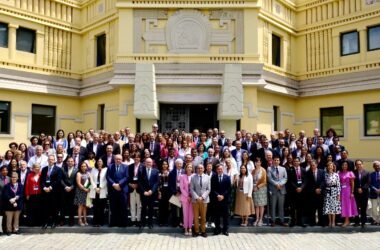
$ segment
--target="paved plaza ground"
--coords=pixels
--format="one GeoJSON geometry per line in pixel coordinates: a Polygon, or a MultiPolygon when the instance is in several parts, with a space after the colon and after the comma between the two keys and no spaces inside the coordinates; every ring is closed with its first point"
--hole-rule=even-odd
{"type": "Polygon", "coordinates": [[[229,237],[221,235],[217,236],[210,235],[206,238],[199,237],[195,238],[182,236],[180,233],[142,233],[138,234],[130,233],[126,234],[122,233],[64,233],[60,232],[48,233],[26,233],[22,235],[0,236],[0,249],[36,249],[40,250],[45,249],[121,249],[162,250],[166,249],[175,250],[181,249],[186,250],[233,249],[233,250],[250,249],[303,249],[366,249],[370,250],[379,249],[380,232],[335,232],[317,233],[313,232],[297,233],[248,233],[244,232],[234,233],[230,233],[229,237]]]}

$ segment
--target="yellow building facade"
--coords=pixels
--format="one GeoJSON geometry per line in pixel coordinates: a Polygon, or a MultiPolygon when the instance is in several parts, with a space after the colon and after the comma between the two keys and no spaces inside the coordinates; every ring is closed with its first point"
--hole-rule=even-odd
{"type": "Polygon", "coordinates": [[[214,113],[212,123],[232,136],[237,129],[268,134],[287,128],[295,132],[303,130],[310,136],[314,128],[320,128],[323,135],[326,128],[334,127],[341,136],[341,142],[350,150],[351,158],[360,157],[367,161],[379,160],[380,134],[380,52],[379,47],[380,1],[374,0],[190,0],[0,0],[0,105],[3,111],[1,118],[0,150],[5,151],[11,141],[26,142],[37,129],[38,117],[44,113],[44,107],[53,108],[54,112],[45,116],[53,119],[54,131],[62,127],[66,132],[92,128],[113,131],[129,126],[133,131],[150,131],[152,122],[159,122],[163,131],[175,126],[190,130],[209,118],[198,112],[200,106],[214,113]]]}

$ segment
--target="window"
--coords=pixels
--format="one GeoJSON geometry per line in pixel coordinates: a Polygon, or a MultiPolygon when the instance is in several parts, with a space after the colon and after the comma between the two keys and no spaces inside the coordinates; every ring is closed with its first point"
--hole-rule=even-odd
{"type": "Polygon", "coordinates": [[[7,48],[8,46],[8,24],[4,23],[0,23],[0,47],[4,47],[7,48]]]}
{"type": "Polygon", "coordinates": [[[274,131],[278,131],[279,129],[278,122],[279,124],[279,107],[277,106],[273,106],[273,129],[274,131]]]}
{"type": "Polygon", "coordinates": [[[364,107],[364,114],[365,136],[380,136],[380,103],[375,103],[377,104],[365,104],[364,107]]]}
{"type": "Polygon", "coordinates": [[[96,66],[100,66],[105,64],[106,62],[106,36],[107,35],[103,34],[96,37],[96,66]]]}
{"type": "Polygon", "coordinates": [[[16,45],[16,49],[22,51],[31,53],[35,53],[35,46],[36,32],[33,30],[25,28],[19,27],[17,30],[17,36],[16,45]]]}
{"type": "Polygon", "coordinates": [[[353,32],[342,33],[341,36],[341,54],[342,56],[354,54],[359,53],[359,34],[357,31],[353,31],[353,32]]]}
{"type": "Polygon", "coordinates": [[[368,50],[375,50],[380,49],[380,24],[379,26],[369,27],[367,32],[368,50]]]}
{"type": "Polygon", "coordinates": [[[343,137],[344,135],[344,122],[343,111],[343,107],[332,107],[330,108],[321,108],[320,110],[321,124],[321,134],[324,134],[328,129],[332,128],[336,131],[337,135],[343,137]]]}
{"type": "Polygon", "coordinates": [[[10,111],[11,103],[9,102],[0,101],[0,133],[3,134],[9,134],[10,132],[10,111]]]}
{"type": "Polygon", "coordinates": [[[281,38],[273,34],[272,35],[272,64],[280,67],[281,65],[281,38]]]}
{"type": "Polygon", "coordinates": [[[55,133],[56,110],[56,106],[52,106],[42,105],[32,104],[32,134],[35,135],[39,134],[42,132],[46,134],[54,135],[55,133]]]}
{"type": "Polygon", "coordinates": [[[99,130],[103,130],[105,126],[105,104],[102,104],[98,105],[98,126],[97,126],[99,130]]]}

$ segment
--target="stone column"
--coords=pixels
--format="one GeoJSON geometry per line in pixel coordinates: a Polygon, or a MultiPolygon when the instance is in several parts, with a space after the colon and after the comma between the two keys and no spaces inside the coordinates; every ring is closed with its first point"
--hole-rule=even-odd
{"type": "MultiPolygon", "coordinates": [[[[44,32],[39,30],[37,30],[36,33],[36,44],[35,42],[36,50],[35,49],[36,53],[35,61],[36,65],[41,65],[43,64],[44,52],[44,32]]],[[[58,60],[63,60],[60,58],[58,58],[58,60]]]]}
{"type": "Polygon", "coordinates": [[[135,117],[141,120],[141,131],[147,132],[151,131],[151,127],[153,123],[156,123],[159,118],[158,111],[158,106],[156,90],[155,79],[155,69],[153,63],[137,63],[136,66],[135,80],[134,93],[134,113],[135,117]]]}
{"type": "Polygon", "coordinates": [[[242,119],[243,113],[243,98],[242,75],[242,68],[240,64],[226,64],[225,67],[223,77],[223,84],[221,90],[221,95],[220,100],[218,106],[218,118],[220,126],[220,130],[225,130],[228,137],[232,137],[235,133],[236,129],[236,120],[242,119]]]}
{"type": "Polygon", "coordinates": [[[17,30],[19,26],[14,24],[9,24],[8,27],[8,43],[9,59],[12,60],[14,59],[16,51],[16,30],[17,30]]]}

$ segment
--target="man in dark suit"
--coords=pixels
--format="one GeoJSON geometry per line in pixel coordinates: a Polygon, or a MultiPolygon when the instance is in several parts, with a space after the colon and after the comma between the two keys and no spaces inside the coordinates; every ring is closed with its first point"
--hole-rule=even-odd
{"type": "Polygon", "coordinates": [[[155,135],[154,133],[150,133],[149,138],[149,142],[145,143],[144,145],[144,149],[148,149],[150,152],[151,158],[155,161],[156,165],[159,165],[160,155],[160,145],[159,143],[155,141],[155,135]]]}
{"type": "Polygon", "coordinates": [[[252,135],[251,133],[247,133],[246,136],[246,140],[242,142],[242,144],[241,148],[248,151],[249,155],[251,159],[255,159],[255,158],[257,154],[257,145],[256,143],[252,141],[252,135]]]}
{"type": "Polygon", "coordinates": [[[44,211],[43,228],[46,229],[49,225],[53,228],[55,228],[57,221],[58,217],[59,195],[61,187],[62,172],[61,169],[55,166],[55,157],[52,155],[48,155],[48,166],[44,167],[41,171],[41,175],[40,184],[42,192],[42,198],[44,211]]]}
{"type": "MultiPolygon", "coordinates": [[[[171,171],[170,171],[168,179],[168,183],[171,194],[179,197],[181,193],[180,190],[180,177],[184,172],[182,159],[177,159],[175,162],[175,168],[171,171]]],[[[170,204],[172,215],[172,225],[173,227],[177,227],[180,223],[181,219],[181,213],[182,209],[173,204],[170,204]]]]}
{"type": "Polygon", "coordinates": [[[153,210],[154,202],[156,198],[158,189],[159,179],[159,174],[157,169],[153,168],[153,161],[150,157],[145,160],[145,168],[141,168],[139,174],[138,186],[141,198],[142,206],[141,217],[142,215],[141,222],[141,228],[145,226],[146,219],[146,215],[148,215],[148,225],[150,229],[153,228],[153,210]]]}
{"type": "Polygon", "coordinates": [[[94,152],[96,160],[97,159],[98,159],[105,154],[105,150],[103,145],[99,142],[99,135],[98,133],[94,133],[93,140],[87,144],[87,148],[86,146],[87,152],[94,152]]]}
{"type": "Polygon", "coordinates": [[[242,144],[242,142],[238,141],[236,141],[235,145],[236,149],[232,150],[231,153],[232,156],[235,160],[237,164],[237,169],[240,169],[240,167],[242,163],[242,156],[243,152],[246,152],[246,150],[241,148],[242,144]]]}
{"type": "Polygon", "coordinates": [[[227,144],[227,138],[225,136],[225,131],[223,130],[221,130],[219,134],[219,137],[218,142],[219,146],[221,146],[222,150],[227,144]]]}
{"type": "Polygon", "coordinates": [[[211,203],[213,203],[214,211],[213,211],[215,223],[214,235],[218,235],[222,232],[224,235],[228,236],[229,234],[228,230],[229,226],[229,209],[231,190],[231,181],[228,175],[223,174],[223,166],[219,163],[216,168],[217,174],[211,177],[211,191],[210,195],[211,203]],[[220,217],[224,218],[223,219],[223,229],[221,229],[220,222],[220,217]]]}
{"type": "Polygon", "coordinates": [[[355,226],[359,226],[359,220],[361,224],[361,227],[365,227],[365,223],[367,222],[367,207],[369,195],[368,191],[369,189],[369,174],[363,167],[363,162],[360,160],[356,160],[355,163],[356,168],[354,171],[355,178],[354,181],[354,194],[358,210],[359,213],[360,211],[360,219],[358,215],[355,218],[355,226]]]}
{"type": "Polygon", "coordinates": [[[258,157],[260,158],[262,162],[265,162],[266,152],[269,151],[271,152],[273,157],[276,156],[273,151],[273,149],[269,148],[269,143],[267,139],[264,139],[262,143],[262,148],[259,149],[257,154],[257,158],[258,157]]]}
{"type": "Polygon", "coordinates": [[[307,211],[306,213],[308,218],[308,222],[310,226],[316,226],[316,219],[315,214],[317,210],[318,213],[318,226],[325,226],[326,222],[326,217],[323,213],[323,200],[324,198],[323,193],[325,186],[325,173],[323,169],[318,169],[318,165],[316,161],[312,160],[310,164],[310,168],[306,175],[306,191],[307,211]]]}
{"type": "Polygon", "coordinates": [[[65,224],[65,216],[69,216],[69,226],[73,226],[74,224],[75,207],[74,202],[75,192],[76,174],[78,170],[74,166],[74,160],[72,157],[68,157],[66,164],[62,169],[62,178],[61,182],[62,188],[61,203],[61,216],[60,220],[62,225],[65,224]]]}
{"type": "Polygon", "coordinates": [[[125,227],[127,224],[127,209],[128,187],[128,166],[122,164],[122,156],[119,154],[114,156],[115,161],[108,169],[107,173],[108,193],[109,197],[111,214],[110,225],[111,226],[125,227]]]}
{"type": "Polygon", "coordinates": [[[340,149],[340,151],[344,151],[345,149],[345,147],[344,146],[340,144],[339,139],[339,137],[334,137],[333,140],[333,145],[332,143],[329,147],[330,152],[333,152],[334,150],[334,148],[339,147],[340,149]]]}
{"type": "MultiPolygon", "coordinates": [[[[280,139],[276,140],[278,141],[278,146],[274,148],[273,153],[274,151],[274,155],[279,156],[281,159],[282,157],[282,152],[285,147],[286,147],[285,144],[285,143],[284,139],[280,139]]],[[[273,145],[272,146],[273,148],[273,145]]]]}
{"type": "Polygon", "coordinates": [[[354,167],[354,162],[352,160],[348,159],[348,152],[347,150],[343,150],[342,152],[341,150],[341,159],[337,161],[335,161],[336,169],[336,171],[341,171],[342,169],[341,167],[343,162],[347,162],[348,164],[348,171],[354,171],[355,165],[354,167]]]}
{"type": "Polygon", "coordinates": [[[82,162],[86,159],[85,156],[83,156],[80,152],[80,146],[77,146],[77,145],[73,147],[73,149],[71,157],[73,158],[74,162],[74,167],[79,168],[79,167],[81,163],[82,162]]]}
{"type": "Polygon", "coordinates": [[[287,190],[289,200],[291,221],[289,225],[291,227],[295,226],[296,224],[305,228],[305,224],[303,223],[304,207],[304,197],[306,182],[306,170],[300,166],[300,160],[298,157],[293,159],[293,166],[290,167],[288,171],[288,192],[287,190]]]}
{"type": "Polygon", "coordinates": [[[110,167],[113,163],[114,165],[115,159],[115,155],[113,153],[113,149],[112,145],[107,145],[106,148],[106,154],[101,157],[102,160],[104,165],[107,165],[105,166],[110,167]]]}
{"type": "MultiPolygon", "coordinates": [[[[78,152],[81,156],[82,157],[86,157],[87,155],[87,151],[86,147],[81,146],[81,143],[82,141],[80,137],[76,137],[74,140],[75,143],[76,144],[74,145],[79,147],[79,151],[78,152]]],[[[69,156],[70,155],[73,156],[74,147],[72,148],[69,147],[67,152],[69,156]]],[[[75,159],[74,160],[75,162],[75,159]]]]}

